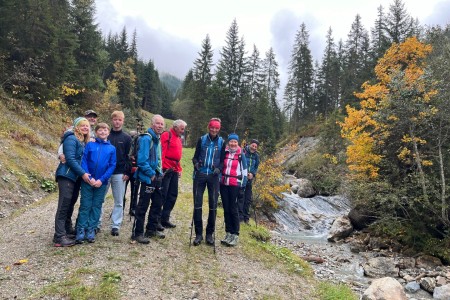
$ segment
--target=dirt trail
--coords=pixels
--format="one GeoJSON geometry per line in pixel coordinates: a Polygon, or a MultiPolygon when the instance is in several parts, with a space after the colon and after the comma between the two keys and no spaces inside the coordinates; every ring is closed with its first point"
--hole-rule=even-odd
{"type": "MultiPolygon", "coordinates": [[[[174,219],[178,225],[176,229],[166,230],[167,235],[165,240],[152,240],[150,245],[130,244],[131,222],[127,214],[118,237],[111,237],[108,226],[112,202],[110,195],[105,204],[104,225],[94,244],[85,244],[67,248],[54,248],[52,242],[57,195],[52,195],[50,201],[45,201],[28,209],[21,214],[0,220],[0,299],[63,299],[63,295],[53,295],[42,291],[46,287],[62,283],[76,275],[85,286],[100,284],[103,275],[108,272],[117,272],[120,276],[119,289],[121,299],[315,299],[312,295],[311,286],[303,277],[287,273],[277,266],[271,268],[256,259],[247,257],[242,250],[244,239],[237,248],[227,248],[217,244],[217,252],[215,256],[212,247],[204,245],[189,248],[190,217],[182,213],[191,201],[188,193],[184,193],[180,198],[174,211],[174,219]],[[22,264],[17,264],[21,260],[28,260],[22,264]]],[[[219,218],[217,224],[217,240],[223,236],[223,219],[219,218]]]]}

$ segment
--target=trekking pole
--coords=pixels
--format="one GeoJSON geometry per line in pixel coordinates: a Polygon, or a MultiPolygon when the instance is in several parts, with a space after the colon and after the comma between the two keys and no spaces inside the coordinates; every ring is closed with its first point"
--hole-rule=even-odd
{"type": "Polygon", "coordinates": [[[191,248],[192,243],[192,239],[194,223],[195,208],[195,204],[198,193],[198,180],[196,177],[196,173],[197,173],[194,169],[194,187],[195,189],[193,203],[193,211],[191,223],[190,235],[189,244],[189,248],[191,248]]]}
{"type": "Polygon", "coordinates": [[[214,186],[214,195],[213,193],[214,201],[213,203],[214,207],[214,217],[213,215],[214,220],[213,243],[213,251],[215,255],[216,253],[216,218],[217,212],[218,198],[218,194],[216,198],[217,191],[217,187],[219,184],[219,177],[218,175],[214,175],[217,179],[214,186]]]}

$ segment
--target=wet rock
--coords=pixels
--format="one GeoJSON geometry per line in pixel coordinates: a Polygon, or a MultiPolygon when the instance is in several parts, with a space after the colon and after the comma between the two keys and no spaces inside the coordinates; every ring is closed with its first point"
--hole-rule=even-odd
{"type": "Polygon", "coordinates": [[[411,281],[413,282],[408,282],[405,286],[405,290],[411,293],[415,293],[420,290],[420,284],[415,281],[411,281]]]}
{"type": "Polygon", "coordinates": [[[337,241],[345,238],[348,237],[353,230],[353,227],[351,223],[349,218],[345,216],[341,216],[334,220],[334,221],[330,229],[328,236],[328,241],[336,242],[337,241]]]}
{"type": "Polygon", "coordinates": [[[348,215],[354,228],[357,230],[361,230],[365,228],[374,221],[376,220],[376,217],[372,214],[365,208],[360,206],[354,207],[356,208],[351,209],[348,215]]]}
{"type": "Polygon", "coordinates": [[[367,290],[364,293],[361,299],[364,300],[408,300],[402,286],[398,281],[393,278],[389,277],[385,277],[378,279],[374,280],[367,290]]]}
{"type": "Polygon", "coordinates": [[[395,261],[393,258],[378,257],[369,259],[367,263],[363,265],[365,275],[374,278],[386,276],[398,277],[399,273],[399,269],[395,266],[395,261]]]}
{"type": "Polygon", "coordinates": [[[436,286],[436,279],[432,277],[425,277],[420,279],[420,284],[421,288],[428,292],[433,293],[434,290],[436,286]]]}
{"type": "Polygon", "coordinates": [[[450,284],[448,284],[443,286],[437,287],[434,289],[433,296],[434,299],[446,300],[450,300],[450,284]]]}

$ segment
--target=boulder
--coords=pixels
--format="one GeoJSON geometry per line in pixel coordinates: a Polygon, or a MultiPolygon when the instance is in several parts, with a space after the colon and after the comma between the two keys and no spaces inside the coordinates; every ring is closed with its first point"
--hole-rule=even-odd
{"type": "Polygon", "coordinates": [[[421,255],[416,258],[416,267],[420,268],[424,268],[426,269],[430,268],[434,268],[438,266],[442,266],[442,263],[440,259],[436,257],[428,255],[421,255]]]}
{"type": "Polygon", "coordinates": [[[307,179],[303,178],[301,178],[295,181],[298,186],[297,195],[303,198],[307,198],[315,196],[316,194],[315,190],[311,181],[307,179]]]}
{"type": "Polygon", "coordinates": [[[433,293],[434,290],[436,286],[436,279],[432,277],[424,277],[420,279],[420,285],[422,289],[428,292],[433,293]]]}
{"type": "Polygon", "coordinates": [[[369,225],[376,220],[376,217],[368,211],[368,210],[361,206],[357,206],[353,208],[349,212],[348,216],[350,219],[354,228],[357,230],[361,230],[365,228],[369,225]]]}
{"type": "Polygon", "coordinates": [[[368,277],[374,278],[386,276],[398,277],[399,273],[399,269],[396,265],[394,258],[379,257],[369,259],[367,263],[363,265],[365,275],[368,277]]]}
{"type": "Polygon", "coordinates": [[[361,299],[364,300],[407,300],[407,296],[402,286],[398,281],[393,278],[389,277],[386,277],[374,280],[367,290],[365,290],[361,299]]]}
{"type": "Polygon", "coordinates": [[[349,236],[353,230],[353,227],[351,223],[349,218],[345,216],[341,216],[334,220],[334,221],[330,229],[327,239],[331,242],[335,242],[339,240],[343,239],[349,236]]]}
{"type": "Polygon", "coordinates": [[[409,292],[410,293],[415,293],[420,290],[420,284],[415,281],[410,281],[412,282],[408,282],[405,286],[405,290],[409,292]]]}
{"type": "Polygon", "coordinates": [[[450,284],[448,284],[438,287],[435,288],[433,294],[433,299],[446,300],[450,300],[450,284]]]}

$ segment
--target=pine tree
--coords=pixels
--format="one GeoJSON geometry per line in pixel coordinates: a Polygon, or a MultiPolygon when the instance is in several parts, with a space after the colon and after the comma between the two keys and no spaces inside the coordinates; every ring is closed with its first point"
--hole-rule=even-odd
{"type": "Polygon", "coordinates": [[[413,25],[414,21],[405,8],[405,4],[400,0],[394,0],[394,4],[390,5],[388,14],[386,20],[386,31],[389,38],[392,43],[399,43],[405,41],[406,38],[412,36],[413,32],[413,25]]]}
{"type": "Polygon", "coordinates": [[[285,102],[285,109],[290,112],[290,124],[291,130],[296,131],[302,123],[305,124],[307,120],[311,118],[313,113],[313,73],[312,56],[309,47],[309,34],[304,23],[302,23],[296,35],[290,62],[288,74],[289,77],[284,96],[285,102]]]}

